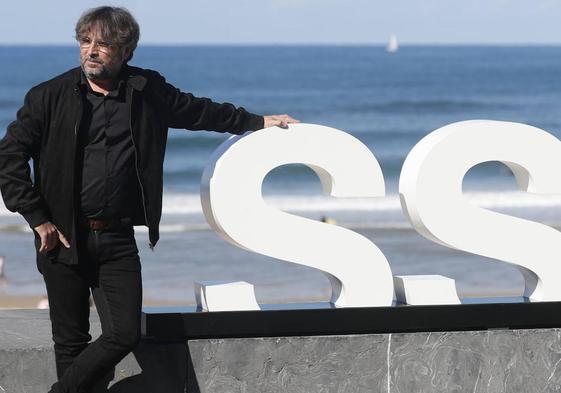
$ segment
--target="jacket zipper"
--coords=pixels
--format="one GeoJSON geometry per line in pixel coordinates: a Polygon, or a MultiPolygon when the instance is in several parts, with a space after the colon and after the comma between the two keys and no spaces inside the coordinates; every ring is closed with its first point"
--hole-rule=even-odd
{"type": "MultiPolygon", "coordinates": [[[[146,224],[150,229],[146,208],[144,189],[141,180],[138,164],[138,156],[136,144],[134,139],[134,135],[132,125],[132,116],[134,89],[131,89],[129,103],[130,101],[129,120],[129,125],[131,136],[135,157],[135,168],[138,182],[140,187],[142,202],[143,211],[146,224]]],[[[150,240],[149,242],[149,246],[152,251],[154,246],[150,240]]]]}
{"type": "MultiPolygon", "coordinates": [[[[78,117],[76,120],[74,128],[74,136],[72,154],[72,173],[71,180],[72,178],[71,193],[72,227],[72,237],[71,241],[75,244],[77,235],[76,236],[75,213],[75,191],[76,183],[75,185],[76,169],[76,155],[78,132],[83,115],[83,97],[78,87],[76,87],[75,91],[78,101],[79,108],[78,117]]],[[[76,248],[74,246],[74,253],[77,258],[76,248]]]]}

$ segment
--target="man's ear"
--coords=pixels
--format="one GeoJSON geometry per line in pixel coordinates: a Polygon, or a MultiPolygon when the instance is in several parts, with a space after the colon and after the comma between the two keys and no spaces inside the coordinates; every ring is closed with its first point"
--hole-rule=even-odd
{"type": "Polygon", "coordinates": [[[125,62],[129,59],[132,51],[131,50],[129,47],[125,47],[127,48],[123,48],[122,53],[122,61],[125,62]]]}

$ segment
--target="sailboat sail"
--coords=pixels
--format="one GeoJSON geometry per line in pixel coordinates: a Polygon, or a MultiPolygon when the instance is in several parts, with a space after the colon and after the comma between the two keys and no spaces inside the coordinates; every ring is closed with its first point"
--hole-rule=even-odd
{"type": "Polygon", "coordinates": [[[387,45],[387,52],[392,53],[394,53],[398,51],[399,45],[396,36],[392,34],[390,37],[390,38],[387,45]]]}

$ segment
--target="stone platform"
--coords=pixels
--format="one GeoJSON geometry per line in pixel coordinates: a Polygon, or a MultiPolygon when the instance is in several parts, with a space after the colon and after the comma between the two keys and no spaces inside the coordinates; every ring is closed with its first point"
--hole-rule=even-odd
{"type": "MultiPolygon", "coordinates": [[[[56,380],[56,373],[48,310],[0,310],[0,393],[46,393],[56,380]]],[[[144,339],[133,353],[124,358],[117,366],[108,389],[98,388],[95,393],[104,392],[152,392],[183,392],[186,384],[187,360],[186,342],[154,342],[144,339]]],[[[92,313],[90,318],[91,334],[94,340],[102,333],[97,313],[92,313]]]]}
{"type": "Polygon", "coordinates": [[[195,340],[188,342],[193,365],[188,374],[189,392],[212,393],[309,393],[313,392],[362,393],[372,392],[429,393],[453,392],[480,393],[511,393],[561,392],[561,329],[541,329],[537,330],[504,330],[432,333],[411,333],[341,336],[195,340]]]}
{"type": "MultiPolygon", "coordinates": [[[[157,340],[144,337],[139,347],[116,367],[115,376],[108,389],[96,390],[116,393],[184,393],[304,393],[399,392],[403,393],[432,392],[502,392],[561,392],[561,328],[543,328],[538,329],[362,334],[315,336],[193,339],[180,341],[157,340]]],[[[56,378],[48,312],[41,310],[0,310],[0,393],[45,393],[56,378]]],[[[100,334],[99,323],[94,313],[92,317],[92,337],[100,334]]]]}

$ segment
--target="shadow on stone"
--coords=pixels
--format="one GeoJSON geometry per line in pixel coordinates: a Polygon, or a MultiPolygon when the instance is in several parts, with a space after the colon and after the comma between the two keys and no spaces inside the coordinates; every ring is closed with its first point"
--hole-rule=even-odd
{"type": "Polygon", "coordinates": [[[187,370],[186,351],[186,342],[167,343],[142,341],[134,352],[124,359],[116,368],[116,380],[105,392],[111,393],[185,393],[187,370]]]}
{"type": "Polygon", "coordinates": [[[190,349],[187,346],[187,388],[186,392],[189,393],[201,393],[199,385],[197,380],[195,371],[193,365],[190,349]]]}

